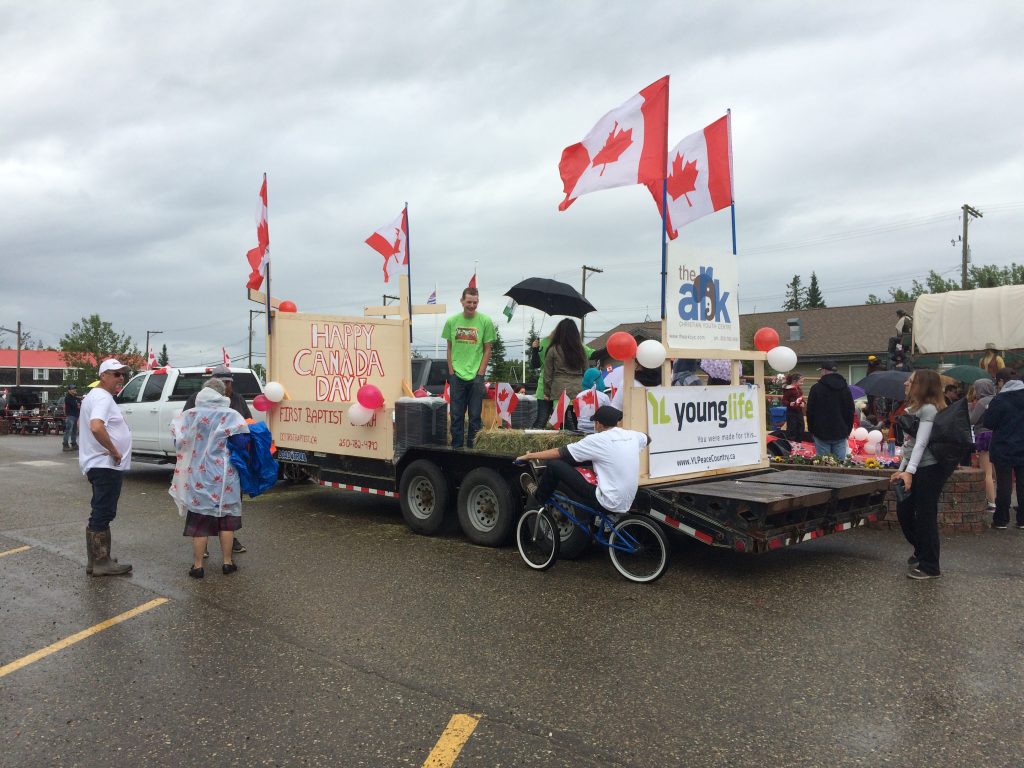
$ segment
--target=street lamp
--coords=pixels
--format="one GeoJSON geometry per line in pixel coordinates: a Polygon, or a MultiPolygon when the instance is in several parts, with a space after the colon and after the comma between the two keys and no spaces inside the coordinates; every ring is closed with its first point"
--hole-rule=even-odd
{"type": "Polygon", "coordinates": [[[21,375],[20,357],[22,346],[22,334],[21,329],[22,325],[20,321],[18,321],[16,330],[3,327],[0,327],[0,331],[4,331],[16,334],[16,377],[15,388],[20,387],[21,379],[20,373],[21,375]]]}
{"type": "Polygon", "coordinates": [[[149,343],[151,335],[156,335],[161,334],[164,332],[159,330],[154,331],[146,330],[146,343],[145,354],[147,363],[146,363],[149,368],[149,358],[150,348],[149,343]]]}

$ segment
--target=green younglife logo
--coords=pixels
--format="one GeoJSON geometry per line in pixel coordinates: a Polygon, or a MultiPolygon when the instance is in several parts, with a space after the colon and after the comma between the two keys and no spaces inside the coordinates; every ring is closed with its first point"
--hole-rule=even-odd
{"type": "Polygon", "coordinates": [[[672,420],[670,416],[666,413],[665,398],[656,399],[652,393],[648,392],[647,396],[651,409],[651,420],[653,424],[661,425],[670,424],[672,420]]]}

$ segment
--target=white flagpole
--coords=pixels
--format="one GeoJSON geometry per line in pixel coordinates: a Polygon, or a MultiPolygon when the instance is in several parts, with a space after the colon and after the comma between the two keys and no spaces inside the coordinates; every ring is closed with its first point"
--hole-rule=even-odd
{"type": "Polygon", "coordinates": [[[522,383],[525,387],[526,381],[526,361],[528,353],[526,325],[525,308],[523,313],[521,313],[522,317],[523,341],[522,366],[522,383]]]}
{"type": "MultiPolygon", "coordinates": [[[[436,313],[433,315],[434,321],[435,353],[435,359],[439,357],[439,346],[437,326],[437,315],[436,313]]],[[[435,300],[436,301],[437,282],[435,282],[434,292],[435,300]]]]}

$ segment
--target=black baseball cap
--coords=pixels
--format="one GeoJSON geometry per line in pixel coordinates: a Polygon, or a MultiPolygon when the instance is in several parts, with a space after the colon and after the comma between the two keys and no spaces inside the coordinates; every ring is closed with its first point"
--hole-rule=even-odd
{"type": "Polygon", "coordinates": [[[622,420],[623,416],[622,412],[618,409],[609,405],[605,405],[598,408],[593,415],[593,421],[607,427],[614,427],[622,420]]]}
{"type": "Polygon", "coordinates": [[[820,370],[825,370],[831,372],[836,372],[838,369],[838,364],[833,360],[825,360],[820,367],[820,370]]]}

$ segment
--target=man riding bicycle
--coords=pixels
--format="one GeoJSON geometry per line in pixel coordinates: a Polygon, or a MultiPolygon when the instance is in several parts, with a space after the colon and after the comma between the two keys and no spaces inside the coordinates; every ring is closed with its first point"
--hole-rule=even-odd
{"type": "Polygon", "coordinates": [[[538,506],[546,503],[560,483],[585,504],[612,513],[624,513],[629,511],[637,492],[640,472],[640,455],[650,440],[644,433],[618,427],[623,415],[618,409],[606,405],[597,409],[593,416],[595,433],[565,447],[529,452],[518,457],[516,461],[543,460],[548,462],[537,483],[528,472],[521,476],[522,487],[538,506]],[[591,460],[597,479],[596,488],[573,465],[591,460]]]}

